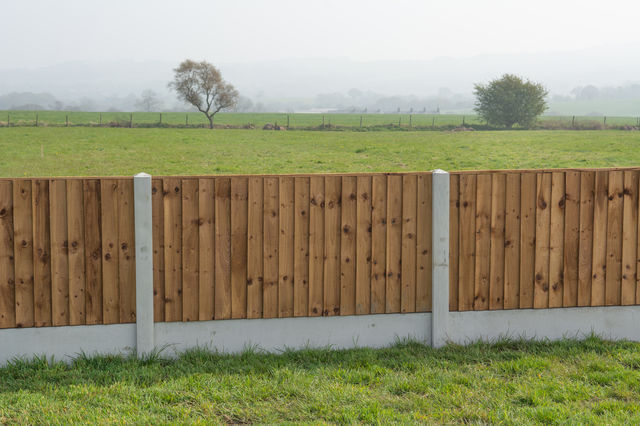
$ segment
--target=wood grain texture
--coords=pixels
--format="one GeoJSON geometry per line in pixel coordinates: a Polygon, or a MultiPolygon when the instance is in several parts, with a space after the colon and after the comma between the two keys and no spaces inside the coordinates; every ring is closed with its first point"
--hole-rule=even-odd
{"type": "Polygon", "coordinates": [[[581,172],[580,181],[580,225],[579,248],[578,273],[578,306],[591,306],[591,301],[592,262],[593,248],[594,210],[595,180],[595,172],[581,172]]]}
{"type": "Polygon", "coordinates": [[[341,229],[341,176],[327,176],[325,179],[325,244],[324,283],[324,299],[323,316],[329,316],[340,315],[340,251],[341,229]]]}
{"type": "Polygon", "coordinates": [[[165,318],[165,279],[164,256],[164,219],[163,196],[163,186],[162,179],[153,178],[152,181],[152,208],[153,260],[153,277],[154,307],[154,322],[163,322],[165,318]]]}
{"type": "Polygon", "coordinates": [[[15,304],[15,280],[14,257],[14,238],[13,215],[13,182],[9,180],[7,181],[0,181],[0,328],[11,328],[16,327],[15,304]]]}
{"type": "Polygon", "coordinates": [[[50,196],[49,198],[51,242],[51,294],[52,304],[51,308],[52,322],[52,326],[60,326],[69,325],[69,269],[68,246],[67,207],[67,200],[66,181],[62,179],[50,179],[49,184],[50,196]]]}
{"type": "Polygon", "coordinates": [[[476,203],[475,226],[475,250],[474,297],[473,310],[487,310],[489,306],[490,264],[491,222],[492,188],[492,176],[488,174],[478,174],[476,179],[476,203]]]}
{"type": "Polygon", "coordinates": [[[401,276],[402,268],[401,264],[402,236],[402,176],[396,175],[389,175],[387,179],[387,258],[386,273],[387,277],[386,284],[386,313],[399,313],[401,310],[401,276]]]}
{"type": "Polygon", "coordinates": [[[16,180],[13,185],[13,203],[14,247],[15,297],[16,328],[34,327],[34,285],[33,276],[34,272],[33,233],[32,186],[31,180],[16,180]]]}
{"type": "Polygon", "coordinates": [[[536,174],[532,173],[525,173],[521,175],[521,193],[520,222],[521,226],[520,241],[520,286],[519,305],[520,309],[533,308],[534,293],[534,289],[536,238],[536,187],[537,183],[536,174]]]}
{"type": "Polygon", "coordinates": [[[278,258],[279,230],[279,201],[278,178],[264,178],[264,206],[263,210],[264,220],[264,247],[263,256],[264,260],[263,269],[264,276],[263,291],[263,318],[274,318],[278,317],[278,287],[279,275],[278,268],[279,262],[278,258]]]}
{"type": "Polygon", "coordinates": [[[550,237],[551,199],[551,191],[552,175],[549,173],[537,173],[536,210],[535,249],[535,262],[534,301],[534,308],[549,308],[549,263],[550,255],[549,251],[550,237]]]}
{"type": "Polygon", "coordinates": [[[52,290],[50,228],[49,181],[47,180],[37,179],[32,181],[33,226],[34,272],[34,325],[37,327],[48,326],[52,326],[52,290]]]}
{"type": "Polygon", "coordinates": [[[294,228],[295,224],[294,213],[294,177],[279,177],[279,232],[278,255],[278,317],[289,317],[293,316],[294,295],[294,228]]]}
{"type": "Polygon", "coordinates": [[[416,278],[417,268],[416,264],[417,252],[417,177],[415,174],[402,175],[402,241],[401,264],[401,312],[406,313],[416,312],[416,278]]]}
{"type": "Polygon", "coordinates": [[[565,206],[566,202],[565,189],[565,172],[554,172],[552,175],[552,181],[550,213],[549,266],[549,307],[563,307],[564,281],[564,239],[565,217],[565,206]]]}
{"type": "Polygon", "coordinates": [[[495,174],[491,176],[491,213],[490,236],[491,240],[490,245],[490,268],[489,291],[489,309],[504,309],[504,297],[505,249],[505,227],[506,185],[506,175],[502,174],[495,174]]]}
{"type": "Polygon", "coordinates": [[[104,324],[115,324],[120,322],[119,307],[119,286],[118,275],[119,271],[118,264],[119,260],[118,245],[118,180],[100,180],[101,208],[102,244],[102,255],[103,321],[104,324]]]}
{"type": "Polygon", "coordinates": [[[371,313],[384,313],[386,301],[386,242],[387,208],[387,183],[386,176],[377,175],[372,177],[372,255],[371,290],[371,313]]]}
{"type": "Polygon", "coordinates": [[[578,305],[578,283],[580,228],[580,172],[574,171],[567,171],[565,174],[565,219],[564,234],[563,267],[564,271],[563,276],[564,281],[563,292],[563,307],[574,307],[578,305]]]}
{"type": "Polygon", "coordinates": [[[308,316],[309,312],[309,219],[310,197],[310,185],[308,177],[295,177],[294,182],[295,199],[294,202],[295,215],[294,220],[294,316],[308,316]]]}
{"type": "Polygon", "coordinates": [[[416,225],[416,312],[431,312],[432,297],[432,174],[422,174],[417,176],[417,202],[416,225]]]}
{"type": "Polygon", "coordinates": [[[450,177],[450,203],[449,207],[450,211],[450,229],[449,233],[450,243],[449,270],[449,307],[450,311],[458,311],[459,287],[459,269],[460,247],[460,234],[459,230],[460,224],[460,176],[451,174],[450,177]]]}
{"type": "Polygon", "coordinates": [[[85,310],[86,324],[103,324],[103,282],[102,259],[102,234],[101,203],[101,182],[96,179],[87,179],[82,182],[83,189],[84,224],[85,246],[84,256],[85,266],[85,310]]]}
{"type": "Polygon", "coordinates": [[[262,318],[263,291],[263,221],[264,185],[263,178],[257,177],[250,177],[248,183],[248,225],[247,248],[247,318],[262,318]]]}
{"type": "Polygon", "coordinates": [[[198,316],[199,320],[211,320],[215,318],[214,312],[215,282],[215,181],[213,178],[203,179],[198,180],[198,207],[199,211],[198,244],[198,254],[199,258],[198,265],[198,316]]]}
{"type": "Polygon", "coordinates": [[[199,188],[197,179],[182,179],[182,195],[181,199],[182,219],[182,320],[184,322],[199,320],[199,188]]]}
{"type": "Polygon", "coordinates": [[[67,202],[68,234],[67,236],[68,248],[69,288],[69,320],[71,325],[82,325],[86,323],[85,257],[83,182],[80,180],[66,180],[67,202]]]}
{"type": "Polygon", "coordinates": [[[506,174],[505,191],[505,202],[504,267],[504,309],[515,309],[519,308],[520,300],[520,267],[521,225],[521,183],[520,174],[512,173],[506,174]]]}
{"type": "Polygon", "coordinates": [[[215,319],[231,319],[231,314],[231,235],[231,185],[230,178],[215,178],[215,185],[215,280],[214,311],[215,319]]]}
{"type": "Polygon", "coordinates": [[[593,247],[592,270],[591,295],[591,306],[601,306],[605,304],[605,290],[607,242],[608,200],[609,193],[608,188],[608,181],[609,173],[606,171],[597,171],[595,178],[594,202],[593,225],[593,247]]]}
{"type": "Polygon", "coordinates": [[[182,184],[181,179],[175,178],[163,178],[164,210],[164,234],[165,298],[164,308],[165,310],[165,321],[169,322],[182,321],[182,184]]]}
{"type": "Polygon", "coordinates": [[[355,314],[369,314],[371,309],[372,255],[372,181],[370,176],[357,176],[357,222],[356,227],[357,231],[356,240],[356,268],[355,299],[355,314]]]}
{"type": "Polygon", "coordinates": [[[621,305],[632,305],[636,303],[637,263],[638,231],[638,181],[639,175],[637,171],[624,171],[623,207],[622,258],[621,297],[621,305]]]}
{"type": "Polygon", "coordinates": [[[318,316],[322,315],[324,307],[324,234],[325,236],[324,227],[325,220],[324,213],[325,208],[324,193],[324,177],[320,176],[312,176],[310,180],[309,237],[309,316],[318,316]]]}
{"type": "Polygon", "coordinates": [[[135,322],[136,318],[136,292],[135,269],[135,227],[134,206],[133,179],[123,179],[118,181],[118,250],[119,288],[119,309],[120,323],[128,323],[135,322]]]}
{"type": "Polygon", "coordinates": [[[611,306],[618,306],[621,302],[622,251],[623,201],[624,172],[620,171],[610,171],[609,178],[607,224],[606,269],[605,286],[605,304],[611,306]]]}
{"type": "Polygon", "coordinates": [[[355,314],[356,296],[356,255],[357,213],[357,181],[356,177],[347,176],[342,178],[341,209],[341,231],[340,248],[341,252],[340,269],[340,315],[351,315],[355,314]]]}
{"type": "Polygon", "coordinates": [[[460,232],[459,263],[459,293],[458,311],[474,310],[475,283],[476,227],[475,223],[476,215],[476,175],[470,174],[460,176],[460,209],[459,213],[460,219],[459,234],[460,232]]]}
{"type": "Polygon", "coordinates": [[[231,178],[231,285],[232,307],[232,318],[247,318],[247,246],[248,206],[248,178],[231,178]]]}

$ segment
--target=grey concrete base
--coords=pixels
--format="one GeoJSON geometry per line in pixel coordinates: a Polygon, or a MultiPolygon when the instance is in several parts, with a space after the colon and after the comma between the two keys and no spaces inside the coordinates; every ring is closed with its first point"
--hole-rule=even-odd
{"type": "Polygon", "coordinates": [[[446,339],[451,343],[466,344],[477,340],[492,341],[504,338],[523,338],[532,340],[572,338],[583,338],[592,333],[606,339],[640,341],[640,306],[612,306],[608,307],[593,307],[491,311],[449,312],[449,331],[446,339]]]}
{"type": "Polygon", "coordinates": [[[15,358],[25,358],[30,359],[35,356],[44,355],[60,361],[70,361],[84,351],[87,355],[106,354],[128,354],[134,352],[136,345],[136,324],[115,324],[113,325],[100,325],[6,329],[0,330],[0,366],[15,358]]]}
{"type": "Polygon", "coordinates": [[[431,313],[419,313],[417,314],[387,314],[335,317],[313,317],[270,319],[229,320],[204,321],[187,323],[183,322],[155,323],[155,340],[156,348],[163,348],[162,355],[169,355],[181,352],[189,348],[198,347],[230,353],[238,353],[249,347],[271,352],[275,352],[288,348],[300,349],[309,347],[314,348],[330,347],[337,349],[360,347],[382,347],[391,345],[399,339],[409,338],[428,343],[431,337],[431,313]]]}

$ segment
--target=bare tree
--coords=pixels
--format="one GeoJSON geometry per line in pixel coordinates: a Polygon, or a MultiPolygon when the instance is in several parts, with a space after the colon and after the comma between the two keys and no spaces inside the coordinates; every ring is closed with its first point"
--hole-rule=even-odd
{"type": "Polygon", "coordinates": [[[187,59],[180,64],[178,68],[174,69],[174,79],[168,86],[176,91],[179,99],[194,106],[207,117],[210,129],[213,129],[213,121],[214,115],[223,109],[229,109],[234,107],[238,100],[239,95],[236,89],[230,84],[224,81],[218,69],[211,64],[205,61],[197,62],[187,59]]]}
{"type": "Polygon", "coordinates": [[[162,101],[158,97],[158,96],[153,90],[147,89],[142,92],[140,99],[136,101],[136,107],[144,111],[149,112],[159,109],[162,105],[162,101]]]}

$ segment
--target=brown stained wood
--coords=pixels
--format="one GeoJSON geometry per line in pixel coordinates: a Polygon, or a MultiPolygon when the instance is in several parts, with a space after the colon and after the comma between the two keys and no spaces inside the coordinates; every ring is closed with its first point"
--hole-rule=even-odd
{"type": "Polygon", "coordinates": [[[580,172],[580,224],[578,271],[578,306],[591,306],[591,292],[593,252],[594,209],[595,183],[595,172],[580,172]]]}
{"type": "Polygon", "coordinates": [[[401,310],[401,279],[402,267],[401,263],[402,245],[402,176],[398,175],[388,175],[387,180],[387,258],[386,274],[387,278],[386,283],[386,313],[399,313],[401,310]]]}
{"type": "Polygon", "coordinates": [[[164,226],[164,261],[165,275],[164,279],[165,287],[165,301],[164,305],[165,315],[165,322],[171,322],[182,321],[182,184],[181,179],[175,178],[165,178],[163,181],[163,204],[164,226]]]}
{"type": "Polygon", "coordinates": [[[323,316],[329,316],[340,315],[340,253],[341,225],[341,176],[327,176],[325,179],[325,249],[324,278],[324,299],[323,316]]]}
{"type": "Polygon", "coordinates": [[[33,225],[34,289],[34,325],[37,327],[52,325],[52,286],[51,263],[50,214],[49,182],[46,180],[32,180],[33,225]]]}
{"type": "Polygon", "coordinates": [[[417,175],[410,174],[402,176],[402,223],[401,227],[402,231],[401,272],[401,312],[406,313],[416,312],[416,276],[417,268],[416,263],[417,251],[417,175]]]}
{"type": "Polygon", "coordinates": [[[459,288],[458,292],[459,296],[458,307],[458,311],[466,311],[474,309],[475,276],[476,224],[476,175],[471,174],[467,175],[460,175],[460,206],[459,213],[460,219],[459,234],[460,232],[459,257],[459,288]]]}
{"type": "Polygon", "coordinates": [[[0,181],[0,328],[11,328],[16,327],[15,302],[15,280],[14,257],[14,238],[13,215],[13,182],[9,180],[5,181],[0,181]]]}
{"type": "Polygon", "coordinates": [[[69,282],[69,320],[71,325],[82,325],[86,323],[86,297],[85,284],[86,280],[85,269],[85,250],[84,217],[83,182],[80,180],[66,180],[67,202],[68,232],[67,238],[68,244],[69,282]]]}
{"type": "Polygon", "coordinates": [[[519,305],[520,309],[534,308],[534,288],[536,236],[536,214],[537,196],[536,187],[537,183],[536,174],[532,173],[525,173],[521,175],[521,193],[520,222],[521,226],[520,239],[520,284],[519,305]]]}
{"type": "Polygon", "coordinates": [[[128,323],[135,322],[136,318],[136,291],[135,268],[135,227],[134,206],[133,179],[123,179],[118,181],[118,247],[119,257],[118,261],[119,277],[119,297],[120,323],[128,323]]]}
{"type": "Polygon", "coordinates": [[[198,226],[198,320],[214,320],[215,271],[215,182],[213,178],[207,179],[203,178],[198,180],[198,226]]]}
{"type": "Polygon", "coordinates": [[[521,225],[521,174],[513,173],[506,174],[505,193],[505,210],[504,259],[504,309],[515,309],[519,308],[520,300],[520,267],[521,225]]]}
{"type": "Polygon", "coordinates": [[[49,186],[50,195],[49,200],[51,243],[51,297],[52,303],[51,307],[52,325],[57,326],[69,325],[69,269],[68,246],[67,209],[67,200],[66,181],[62,179],[50,179],[49,186]]]}
{"type": "Polygon", "coordinates": [[[535,259],[534,300],[534,308],[549,308],[549,263],[550,255],[549,251],[550,239],[551,197],[551,189],[552,175],[549,173],[538,173],[536,187],[536,217],[535,240],[535,259]]]}
{"type": "Polygon", "coordinates": [[[624,171],[623,208],[622,249],[621,305],[632,305],[636,303],[637,261],[638,231],[638,179],[639,175],[637,171],[624,171]]]}
{"type": "Polygon", "coordinates": [[[369,314],[371,309],[371,288],[372,254],[372,181],[370,176],[357,176],[357,190],[356,257],[355,310],[355,314],[369,314]]]}
{"type": "Polygon", "coordinates": [[[356,255],[357,213],[357,181],[356,177],[342,177],[341,212],[341,235],[340,246],[341,250],[340,281],[340,315],[351,315],[355,314],[356,282],[356,255]]]}
{"type": "Polygon", "coordinates": [[[199,320],[199,214],[199,183],[197,179],[182,179],[182,197],[181,201],[182,217],[182,320],[184,322],[199,320]]]}
{"type": "Polygon", "coordinates": [[[294,183],[295,196],[294,243],[294,316],[308,316],[309,310],[309,223],[310,189],[309,178],[303,177],[296,177],[294,183]]]}
{"type": "Polygon", "coordinates": [[[475,261],[474,284],[474,295],[473,310],[487,310],[489,306],[490,268],[491,218],[492,190],[492,176],[488,174],[478,174],[476,183],[477,187],[476,198],[475,231],[475,261]]]}
{"type": "Polygon", "coordinates": [[[377,175],[372,177],[372,260],[371,283],[371,313],[384,313],[386,301],[386,238],[387,216],[387,183],[386,176],[377,175]]]}
{"type": "Polygon", "coordinates": [[[459,230],[460,210],[460,175],[450,175],[450,204],[449,202],[450,215],[449,224],[450,228],[449,232],[450,244],[449,267],[449,311],[458,311],[459,291],[459,269],[460,247],[460,234],[459,230]]]}
{"type": "Polygon", "coordinates": [[[101,186],[100,193],[101,197],[100,204],[101,208],[102,244],[102,277],[103,299],[103,324],[115,324],[120,322],[119,309],[119,298],[118,264],[119,260],[118,239],[118,199],[117,195],[118,187],[118,181],[101,179],[100,182],[101,186]]]}
{"type": "Polygon", "coordinates": [[[578,303],[578,286],[580,227],[580,172],[572,171],[565,172],[565,224],[564,228],[563,273],[564,282],[563,303],[563,307],[575,307],[578,303]]]}
{"type": "Polygon", "coordinates": [[[278,317],[293,317],[294,281],[295,277],[293,276],[294,266],[294,178],[290,177],[279,177],[279,231],[278,254],[278,317]]]}
{"type": "Polygon", "coordinates": [[[14,243],[15,300],[16,327],[34,327],[34,278],[33,227],[32,180],[16,180],[13,185],[13,207],[14,243]]]}
{"type": "Polygon", "coordinates": [[[432,174],[422,175],[417,175],[417,201],[416,224],[416,312],[430,312],[432,299],[432,174]]]}
{"type": "Polygon", "coordinates": [[[232,307],[231,292],[231,186],[230,178],[215,178],[215,185],[215,280],[214,311],[215,319],[230,319],[232,307]]]}
{"type": "Polygon", "coordinates": [[[102,231],[101,208],[101,184],[99,180],[89,179],[82,181],[83,191],[83,210],[85,245],[84,252],[85,274],[85,321],[87,325],[103,323],[103,282],[102,259],[102,231]]]}
{"type": "Polygon", "coordinates": [[[264,193],[263,224],[264,228],[263,267],[264,280],[263,285],[263,318],[277,318],[279,314],[278,306],[279,256],[278,250],[279,240],[279,190],[278,179],[275,177],[264,178],[264,193]]]}
{"type": "Polygon", "coordinates": [[[231,314],[232,318],[247,318],[247,237],[248,203],[248,178],[231,178],[231,298],[232,304],[231,309],[231,314]]]}
{"type": "Polygon", "coordinates": [[[617,306],[621,304],[622,251],[623,211],[624,171],[610,171],[609,176],[607,227],[606,266],[605,289],[605,304],[617,306]]]}
{"type": "Polygon", "coordinates": [[[491,240],[490,245],[490,268],[489,291],[489,309],[504,309],[504,297],[505,249],[505,227],[506,185],[506,175],[502,174],[495,174],[491,176],[491,212],[490,235],[491,240]]]}
{"type": "Polygon", "coordinates": [[[549,262],[549,308],[563,307],[564,281],[564,250],[565,204],[566,200],[565,191],[565,172],[554,172],[552,175],[552,181],[550,213],[549,262]]]}
{"type": "Polygon", "coordinates": [[[154,322],[164,322],[165,318],[165,278],[164,255],[164,218],[163,195],[163,186],[162,179],[153,178],[152,181],[152,218],[153,250],[153,262],[154,322]]]}
{"type": "Polygon", "coordinates": [[[247,247],[247,318],[262,318],[263,291],[263,225],[264,185],[263,178],[257,177],[251,177],[248,181],[248,224],[247,247]]]}
{"type": "Polygon", "coordinates": [[[609,194],[608,187],[608,181],[609,173],[606,171],[598,171],[595,177],[594,202],[593,225],[593,242],[591,296],[591,306],[601,306],[605,304],[605,291],[607,243],[607,234],[608,198],[609,194]]]}
{"type": "Polygon", "coordinates": [[[310,177],[310,197],[309,220],[309,316],[318,316],[322,315],[324,307],[324,225],[325,221],[324,214],[325,207],[324,194],[324,177],[320,176],[310,177]]]}

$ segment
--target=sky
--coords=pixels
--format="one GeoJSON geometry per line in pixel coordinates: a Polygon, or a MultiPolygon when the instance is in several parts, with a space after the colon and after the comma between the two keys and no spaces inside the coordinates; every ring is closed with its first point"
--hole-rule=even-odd
{"type": "Polygon", "coordinates": [[[299,58],[347,58],[353,61],[428,60],[439,57],[465,57],[483,54],[513,54],[555,52],[640,42],[637,18],[640,12],[640,2],[623,0],[596,1],[590,0],[502,0],[414,1],[344,0],[339,1],[239,0],[228,1],[210,0],[111,0],[107,2],[80,0],[23,0],[2,2],[0,6],[0,38],[3,42],[0,69],[43,67],[71,61],[178,61],[187,57],[206,59],[214,63],[245,62],[299,58]]]}

